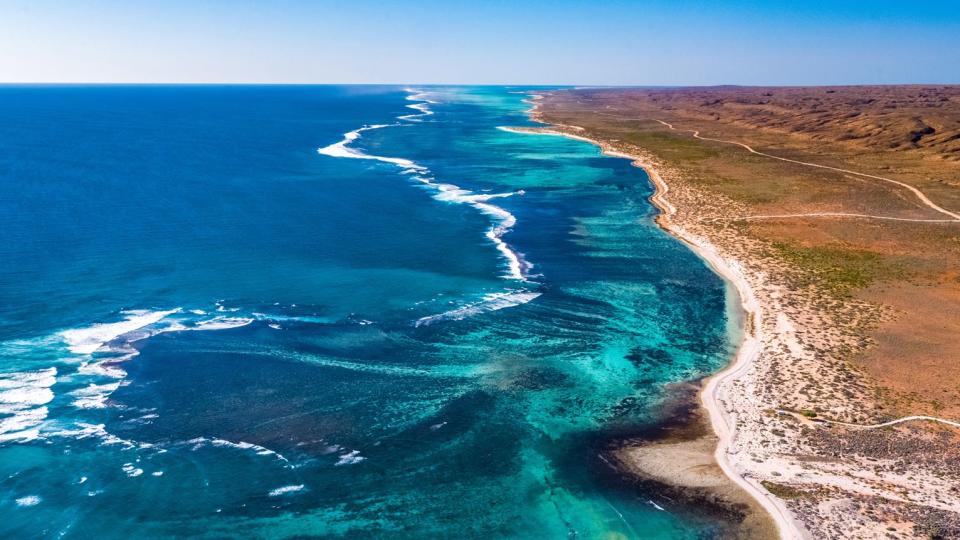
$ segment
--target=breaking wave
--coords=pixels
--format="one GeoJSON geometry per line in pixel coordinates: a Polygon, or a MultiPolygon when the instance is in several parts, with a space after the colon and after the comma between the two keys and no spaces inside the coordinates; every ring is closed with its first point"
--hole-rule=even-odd
{"type": "MultiPolygon", "coordinates": [[[[484,234],[494,245],[505,261],[507,271],[502,278],[531,284],[530,273],[534,265],[526,260],[523,255],[507,243],[504,238],[517,223],[516,217],[505,209],[490,202],[495,199],[525,195],[523,190],[507,193],[479,194],[456,185],[437,181],[429,168],[410,159],[369,154],[350,145],[362,137],[362,133],[373,130],[403,125],[402,122],[422,121],[425,117],[434,114],[428,105],[436,103],[428,98],[428,94],[407,88],[408,100],[419,102],[408,106],[419,113],[398,116],[398,123],[367,125],[346,133],[340,141],[318,149],[319,154],[331,157],[373,160],[391,164],[400,168],[402,174],[407,174],[434,192],[433,198],[440,201],[469,205],[492,219],[492,225],[484,234]]],[[[524,289],[488,294],[481,300],[449,312],[420,319],[414,323],[418,326],[441,320],[456,320],[487,311],[493,311],[522,304],[532,300],[541,294],[524,289]]]]}

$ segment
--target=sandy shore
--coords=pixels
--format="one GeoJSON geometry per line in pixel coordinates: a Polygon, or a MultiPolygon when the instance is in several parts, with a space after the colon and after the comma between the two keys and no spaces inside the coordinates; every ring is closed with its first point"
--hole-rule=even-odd
{"type": "MultiPolygon", "coordinates": [[[[731,443],[736,436],[748,437],[752,434],[738,432],[736,414],[720,404],[722,399],[729,398],[721,389],[724,384],[736,381],[755,360],[761,349],[762,337],[760,333],[762,312],[748,281],[744,277],[738,263],[724,259],[710,243],[689,233],[671,219],[678,209],[666,199],[670,189],[654,164],[647,158],[622,152],[602,142],[571,133],[547,128],[519,128],[501,127],[507,132],[560,136],[582,141],[598,146],[605,155],[631,160],[632,164],[644,170],[656,189],[650,200],[662,212],[656,220],[659,226],[686,244],[718,274],[730,283],[737,292],[745,323],[743,339],[731,364],[706,380],[700,392],[700,402],[707,412],[718,441],[713,455],[716,463],[727,477],[751,496],[773,518],[782,539],[810,538],[804,529],[796,522],[783,502],[766,491],[757,480],[747,478],[739,472],[735,462],[739,456],[730,453],[731,443]]],[[[661,468],[666,456],[676,459],[677,455],[684,456],[695,468],[697,452],[689,452],[689,445],[670,443],[653,447],[637,458],[650,461],[646,466],[647,471],[661,468]]],[[[688,477],[680,481],[686,487],[709,487],[694,485],[705,481],[701,478],[688,477]]],[[[677,473],[655,472],[651,474],[664,479],[672,476],[676,480],[677,473]]],[[[565,128],[577,130],[574,126],[565,128]]]]}

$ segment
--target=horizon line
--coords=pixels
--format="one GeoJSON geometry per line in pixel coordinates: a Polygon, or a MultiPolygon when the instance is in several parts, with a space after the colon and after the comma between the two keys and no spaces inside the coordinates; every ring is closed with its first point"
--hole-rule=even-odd
{"type": "Polygon", "coordinates": [[[0,86],[452,86],[475,87],[558,87],[588,89],[593,88],[718,88],[722,87],[745,88],[822,88],[867,87],[924,86],[960,86],[960,82],[923,82],[812,84],[754,84],[732,83],[697,84],[586,84],[564,83],[504,83],[410,82],[389,83],[385,82],[369,82],[365,83],[349,82],[213,82],[209,81],[189,82],[135,82],[113,81],[0,81],[0,86]]]}

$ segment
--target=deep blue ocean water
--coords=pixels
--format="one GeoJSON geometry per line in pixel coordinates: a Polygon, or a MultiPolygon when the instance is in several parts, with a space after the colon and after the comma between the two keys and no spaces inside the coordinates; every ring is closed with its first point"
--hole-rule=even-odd
{"type": "Polygon", "coordinates": [[[497,87],[261,86],[2,86],[0,101],[0,536],[88,538],[222,537],[350,537],[697,538],[715,536],[724,525],[696,507],[681,505],[624,481],[604,463],[603,450],[661,421],[670,384],[703,377],[728,361],[735,335],[723,282],[683,245],[656,228],[647,177],[625,160],[604,157],[590,144],[557,137],[507,132],[499,126],[529,126],[526,89],[497,87]]]}

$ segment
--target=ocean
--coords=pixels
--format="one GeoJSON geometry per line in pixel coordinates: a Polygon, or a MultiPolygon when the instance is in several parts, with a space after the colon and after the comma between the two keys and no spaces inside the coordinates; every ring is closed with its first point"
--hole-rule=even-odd
{"type": "Polygon", "coordinates": [[[530,88],[359,86],[7,86],[0,90],[0,537],[21,538],[309,537],[702,538],[720,535],[725,523],[702,507],[661,497],[655,486],[637,484],[610,466],[606,451],[663,421],[675,383],[698,379],[726,365],[736,345],[736,323],[728,314],[729,293],[721,280],[683,244],[657,228],[645,172],[578,140],[505,131],[503,126],[529,126],[530,88]]]}

